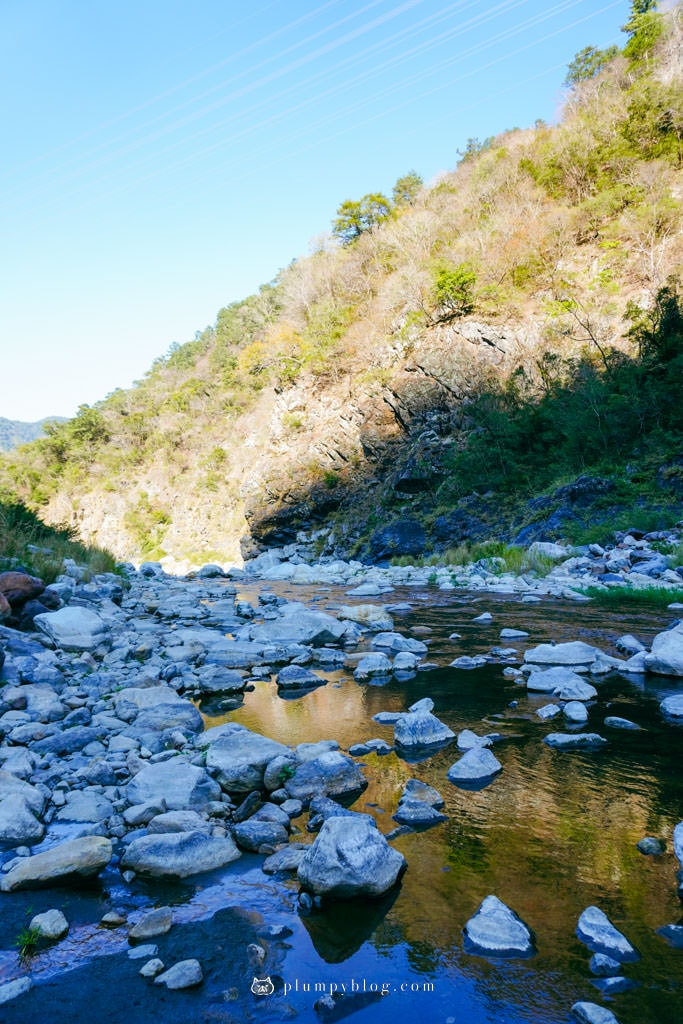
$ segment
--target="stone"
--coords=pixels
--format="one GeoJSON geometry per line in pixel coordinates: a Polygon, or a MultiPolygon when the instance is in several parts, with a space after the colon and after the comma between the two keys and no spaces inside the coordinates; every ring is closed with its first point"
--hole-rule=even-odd
{"type": "Polygon", "coordinates": [[[645,837],[637,842],[636,847],[642,855],[660,855],[665,852],[666,844],[662,839],[654,837],[645,837]]]}
{"type": "Polygon", "coordinates": [[[173,758],[167,761],[148,765],[136,774],[124,789],[126,799],[131,805],[164,803],[167,810],[201,809],[211,802],[220,798],[221,792],[219,785],[211,777],[206,770],[178,758],[173,758]]]}
{"type": "Polygon", "coordinates": [[[154,983],[156,985],[165,985],[168,990],[180,990],[197,986],[203,982],[203,975],[200,963],[195,959],[187,959],[176,964],[156,977],[154,983]]]}
{"type": "Polygon", "coordinates": [[[535,955],[532,935],[528,928],[515,913],[494,895],[489,895],[482,902],[477,912],[466,924],[464,929],[465,941],[465,952],[488,956],[507,958],[526,958],[535,955]]]}
{"type": "Polygon", "coordinates": [[[306,805],[314,797],[321,795],[342,799],[350,797],[363,791],[369,784],[360,769],[352,759],[336,751],[330,751],[301,764],[297,767],[293,776],[284,782],[284,787],[290,798],[298,799],[306,805]]]}
{"type": "Polygon", "coordinates": [[[493,620],[493,615],[488,612],[483,612],[472,620],[474,623],[481,624],[490,624],[493,620]]]}
{"type": "Polygon", "coordinates": [[[164,970],[165,966],[162,960],[157,957],[150,959],[140,970],[139,973],[142,977],[149,978],[154,978],[164,970]]]}
{"type": "Polygon", "coordinates": [[[457,740],[457,745],[458,749],[465,751],[484,746],[490,746],[492,741],[489,736],[480,737],[471,730],[467,729],[463,729],[458,733],[457,740]]]}
{"type": "Polygon", "coordinates": [[[619,1024],[618,1020],[614,1014],[606,1008],[594,1003],[586,1001],[579,1001],[572,1005],[571,1011],[575,1018],[585,1024],[619,1024]]]}
{"type": "Polygon", "coordinates": [[[226,792],[246,793],[263,788],[264,783],[264,772],[269,762],[279,756],[291,758],[291,750],[282,744],[246,729],[242,729],[233,733],[222,736],[210,744],[206,759],[206,765],[226,792]]]}
{"type": "Polygon", "coordinates": [[[33,982],[31,978],[26,976],[0,985],[0,1006],[28,992],[33,986],[33,982]]]}
{"type": "Polygon", "coordinates": [[[425,655],[428,651],[427,645],[423,642],[414,638],[406,637],[399,633],[390,631],[391,632],[381,632],[372,638],[371,647],[382,650],[388,649],[390,653],[395,654],[406,652],[418,655],[425,655]]]}
{"type": "Polygon", "coordinates": [[[168,933],[172,926],[172,910],[166,906],[149,911],[144,912],[141,918],[129,928],[128,935],[129,941],[147,940],[168,933]]]}
{"type": "Polygon", "coordinates": [[[93,610],[78,606],[69,605],[57,611],[36,615],[34,619],[34,626],[63,650],[80,652],[93,650],[99,646],[105,638],[107,630],[104,620],[93,610]]]}
{"type": "Polygon", "coordinates": [[[550,733],[544,737],[543,743],[555,749],[561,750],[584,749],[596,749],[606,744],[607,740],[595,733],[550,733]]]}
{"type": "Polygon", "coordinates": [[[613,728],[635,731],[642,731],[642,727],[632,721],[616,716],[609,716],[604,719],[604,725],[613,728]]]}
{"type": "Polygon", "coordinates": [[[537,664],[557,666],[590,666],[600,652],[598,649],[581,641],[573,641],[568,643],[552,644],[542,644],[525,652],[524,661],[529,664],[537,664]]]}
{"type": "Polygon", "coordinates": [[[148,833],[156,834],[197,831],[209,834],[212,826],[194,810],[175,810],[157,814],[150,818],[147,825],[148,833]]]}
{"type": "Polygon", "coordinates": [[[576,931],[577,937],[593,951],[602,953],[621,963],[636,961],[640,959],[640,955],[623,934],[617,930],[604,913],[598,907],[590,906],[580,915],[576,931]]]}
{"type": "Polygon", "coordinates": [[[456,737],[453,731],[429,711],[423,710],[407,714],[398,720],[394,726],[394,738],[397,747],[407,749],[426,747],[449,742],[456,737]]]}
{"type": "Polygon", "coordinates": [[[139,874],[161,877],[171,877],[182,878],[223,867],[237,859],[241,855],[232,839],[207,836],[199,832],[190,832],[140,836],[130,843],[121,860],[122,870],[131,870],[139,874]]]}
{"type": "Polygon", "coordinates": [[[675,825],[673,832],[673,843],[674,853],[682,869],[683,867],[683,821],[675,825]]]}
{"type": "Polygon", "coordinates": [[[234,825],[232,832],[237,845],[242,849],[252,852],[258,852],[261,847],[275,847],[288,841],[288,830],[281,824],[273,821],[257,820],[251,819],[234,825]]]}
{"type": "Polygon", "coordinates": [[[387,676],[392,672],[392,664],[389,658],[384,654],[377,652],[368,654],[361,658],[354,671],[354,679],[361,682],[372,678],[387,676]]]}
{"type": "Polygon", "coordinates": [[[562,709],[557,705],[552,703],[543,706],[535,711],[536,715],[543,720],[548,720],[558,715],[562,709]]]}
{"type": "Polygon", "coordinates": [[[291,844],[287,846],[266,858],[262,865],[263,872],[267,874],[273,874],[286,871],[296,871],[308,847],[295,844],[291,844]]]}
{"type": "Polygon", "coordinates": [[[589,970],[597,977],[613,977],[619,974],[622,969],[621,963],[613,958],[602,953],[594,953],[589,962],[589,970]]]}
{"type": "Polygon", "coordinates": [[[277,686],[282,689],[309,689],[320,686],[325,685],[327,680],[307,669],[298,665],[290,665],[281,669],[276,678],[277,686]]]}
{"type": "Polygon", "coordinates": [[[31,786],[2,771],[0,775],[7,776],[17,784],[17,788],[12,788],[7,784],[0,783],[0,843],[12,847],[34,844],[42,839],[46,829],[36,815],[42,813],[44,799],[40,793],[31,786]],[[25,789],[18,789],[20,785],[25,789]]]}
{"type": "Polygon", "coordinates": [[[481,655],[469,656],[465,655],[457,658],[451,662],[449,667],[452,667],[463,670],[469,670],[481,667],[487,664],[487,660],[485,656],[481,655]]]}
{"type": "Polygon", "coordinates": [[[41,595],[45,589],[45,583],[40,579],[23,572],[10,570],[0,573],[0,593],[12,609],[16,609],[27,602],[41,595]]]}
{"type": "Polygon", "coordinates": [[[590,701],[597,697],[597,690],[592,685],[585,682],[584,680],[578,679],[577,681],[563,684],[554,691],[554,696],[559,699],[572,702],[581,701],[590,701]]]}
{"type": "Polygon", "coordinates": [[[487,784],[502,770],[502,766],[489,749],[485,747],[476,747],[469,750],[456,762],[448,770],[447,777],[454,785],[464,788],[474,785],[487,784]]]}
{"type": "Polygon", "coordinates": [[[63,913],[58,909],[52,909],[32,917],[29,926],[30,930],[37,929],[41,932],[41,937],[47,941],[54,942],[58,941],[64,937],[69,931],[69,924],[63,913]]]}
{"type": "Polygon", "coordinates": [[[268,621],[262,624],[248,627],[249,639],[266,642],[279,642],[284,641],[319,646],[340,641],[346,632],[347,624],[325,613],[308,609],[300,603],[293,602],[282,606],[280,618],[268,621]]]}
{"type": "Polygon", "coordinates": [[[83,790],[77,790],[66,794],[66,804],[58,813],[56,817],[58,821],[93,822],[100,822],[110,817],[115,812],[112,803],[99,793],[83,790]]]}
{"type": "Polygon", "coordinates": [[[135,960],[144,959],[150,957],[156,957],[158,950],[158,946],[154,944],[144,944],[144,945],[131,947],[127,952],[128,959],[135,960]]]}
{"type": "Polygon", "coordinates": [[[342,899],[357,897],[379,897],[393,887],[407,866],[403,855],[392,849],[371,818],[365,815],[352,815],[341,817],[330,817],[324,822],[316,839],[303,856],[297,872],[298,880],[304,889],[316,895],[342,899]]]}
{"type": "Polygon", "coordinates": [[[583,683],[581,676],[569,669],[559,666],[544,670],[533,670],[527,680],[527,688],[528,692],[550,693],[555,694],[562,689],[583,683]]]}
{"type": "Polygon", "coordinates": [[[402,799],[395,813],[392,818],[400,824],[418,830],[426,829],[447,820],[447,816],[441,813],[433,806],[419,799],[402,799]]]}
{"type": "Polygon", "coordinates": [[[407,651],[403,651],[395,655],[392,668],[394,673],[398,673],[415,672],[419,663],[419,659],[417,655],[407,651]]]}
{"type": "Polygon", "coordinates": [[[364,604],[353,606],[344,605],[340,607],[338,613],[340,619],[345,619],[359,624],[374,632],[393,631],[393,621],[390,615],[382,605],[364,604]]]}
{"type": "Polygon", "coordinates": [[[646,670],[655,674],[678,677],[683,676],[683,624],[671,629],[657,634],[652,641],[650,653],[645,656],[644,661],[646,670]]]}
{"type": "Polygon", "coordinates": [[[109,862],[112,856],[112,844],[109,839],[98,836],[87,836],[61,843],[48,850],[20,860],[0,880],[0,890],[4,892],[12,892],[22,889],[33,889],[44,885],[57,884],[68,879],[90,877],[99,873],[109,862]]]}
{"type": "Polygon", "coordinates": [[[588,712],[584,704],[578,700],[571,700],[563,707],[563,713],[567,721],[574,723],[585,723],[588,719],[588,712]]]}
{"type": "Polygon", "coordinates": [[[657,929],[657,934],[661,936],[666,942],[674,948],[679,950],[683,950],[683,925],[664,925],[657,929]]]}
{"type": "Polygon", "coordinates": [[[528,637],[529,633],[523,630],[511,628],[505,628],[500,631],[499,635],[500,639],[505,639],[509,640],[518,639],[522,639],[528,637]]]}
{"type": "Polygon", "coordinates": [[[665,698],[660,705],[660,710],[664,716],[676,722],[683,721],[683,694],[678,694],[665,698]]]}

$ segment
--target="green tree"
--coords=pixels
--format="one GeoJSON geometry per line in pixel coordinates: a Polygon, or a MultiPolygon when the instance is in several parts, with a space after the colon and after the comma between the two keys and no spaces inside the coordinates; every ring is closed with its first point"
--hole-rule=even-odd
{"type": "Polygon", "coordinates": [[[593,78],[608,63],[619,53],[619,48],[614,45],[602,50],[598,49],[592,46],[588,46],[579,51],[568,66],[568,69],[564,85],[572,87],[583,81],[593,78]]]}
{"type": "Polygon", "coordinates": [[[464,262],[454,266],[443,263],[437,267],[434,276],[434,301],[437,308],[436,322],[450,321],[466,315],[474,310],[474,287],[476,280],[476,274],[470,264],[464,262]]]}
{"type": "Polygon", "coordinates": [[[657,0],[632,0],[630,17],[626,24],[621,29],[630,36],[624,48],[624,54],[632,63],[636,64],[646,59],[663,31],[663,19],[657,12],[657,0]]]}
{"type": "Polygon", "coordinates": [[[423,181],[422,177],[412,170],[397,180],[393,188],[392,195],[394,205],[398,207],[413,204],[423,185],[423,181]]]}
{"type": "Polygon", "coordinates": [[[372,229],[390,216],[392,211],[391,201],[381,193],[366,194],[360,201],[345,200],[339,207],[337,211],[337,217],[333,223],[332,233],[344,244],[349,244],[353,242],[365,232],[372,229]]]}

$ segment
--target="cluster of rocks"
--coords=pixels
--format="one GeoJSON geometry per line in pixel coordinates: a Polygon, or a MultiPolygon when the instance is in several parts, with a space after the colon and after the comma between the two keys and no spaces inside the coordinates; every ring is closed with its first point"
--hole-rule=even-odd
{"type": "MultiPolygon", "coordinates": [[[[302,534],[301,542],[270,549],[245,563],[244,573],[260,579],[286,581],[297,584],[326,584],[359,587],[358,594],[373,596],[388,592],[396,586],[424,586],[433,582],[441,589],[451,589],[456,586],[472,590],[506,594],[515,593],[581,599],[581,590],[590,587],[607,588],[616,587],[677,589],[683,587],[683,567],[671,563],[683,536],[683,523],[669,530],[646,533],[635,529],[615,535],[615,544],[606,547],[596,544],[574,547],[537,540],[527,548],[530,560],[548,566],[547,574],[531,570],[518,574],[506,571],[504,562],[498,558],[485,558],[466,565],[394,566],[389,564],[369,566],[359,561],[348,561],[328,556],[316,560],[308,537],[302,534]]],[[[231,574],[238,575],[240,570],[231,570],[231,574]]]]}

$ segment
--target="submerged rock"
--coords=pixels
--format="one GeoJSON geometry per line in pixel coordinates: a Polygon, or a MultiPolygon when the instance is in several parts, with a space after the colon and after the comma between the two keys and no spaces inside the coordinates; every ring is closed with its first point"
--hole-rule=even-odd
{"type": "Polygon", "coordinates": [[[590,733],[579,733],[575,734],[567,733],[550,733],[544,737],[544,743],[552,748],[560,750],[587,749],[597,749],[608,742],[598,734],[590,733]]]}
{"type": "Polygon", "coordinates": [[[314,842],[304,855],[298,869],[298,878],[303,888],[317,895],[343,899],[362,896],[377,897],[382,895],[394,885],[406,867],[406,861],[400,853],[392,849],[371,818],[364,814],[327,818],[314,842]]]}
{"type": "Polygon", "coordinates": [[[510,958],[516,957],[527,958],[535,954],[531,932],[516,914],[494,895],[489,895],[482,902],[477,912],[467,923],[464,928],[466,952],[488,956],[510,958]]]}
{"type": "Polygon", "coordinates": [[[640,955],[623,934],[617,930],[606,915],[598,907],[590,906],[580,915],[576,931],[577,937],[589,947],[592,951],[602,953],[621,963],[636,961],[640,959],[640,955]]]}

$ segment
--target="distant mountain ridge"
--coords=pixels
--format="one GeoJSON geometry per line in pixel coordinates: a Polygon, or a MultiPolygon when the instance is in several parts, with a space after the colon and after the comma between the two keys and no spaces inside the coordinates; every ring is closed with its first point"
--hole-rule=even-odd
{"type": "Polygon", "coordinates": [[[8,452],[25,443],[35,440],[44,435],[44,427],[47,422],[65,422],[66,417],[45,417],[39,421],[31,422],[12,420],[0,417],[0,451],[8,452]]]}

